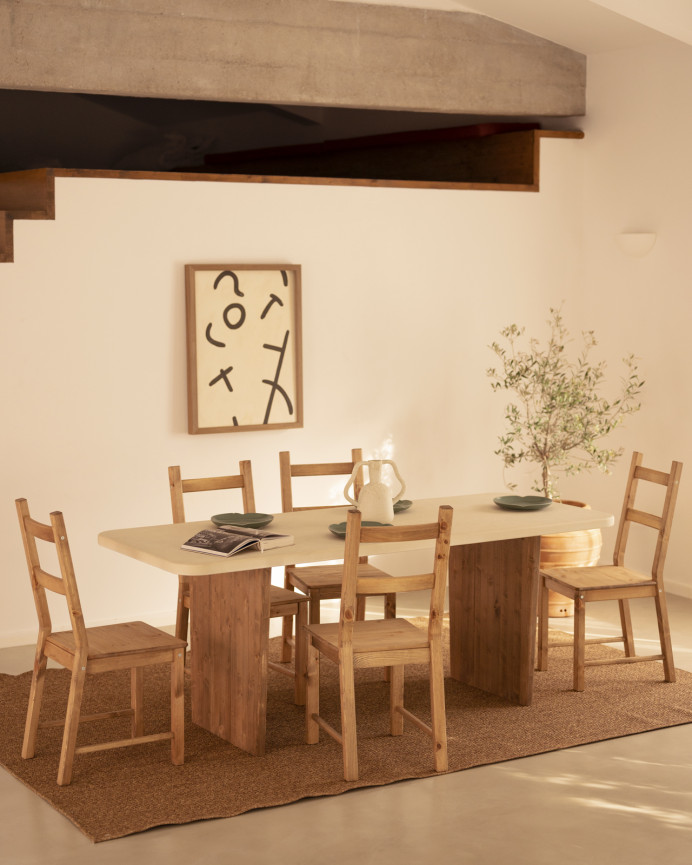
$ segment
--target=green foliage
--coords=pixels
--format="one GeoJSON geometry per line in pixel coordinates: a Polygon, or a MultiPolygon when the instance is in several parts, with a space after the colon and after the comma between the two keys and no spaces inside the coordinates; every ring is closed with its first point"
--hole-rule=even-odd
{"type": "Polygon", "coordinates": [[[635,357],[631,355],[623,359],[626,372],[620,383],[619,394],[612,402],[601,395],[606,366],[605,361],[592,362],[589,355],[597,344],[593,331],[582,332],[583,347],[575,360],[566,354],[566,343],[570,341],[560,309],[550,308],[548,344],[542,346],[536,338],[528,339],[528,349],[519,347],[525,329],[512,324],[500,331],[505,343],[493,342],[490,347],[500,360],[501,368],[487,370],[493,391],[513,391],[516,401],[506,405],[507,432],[499,438],[500,448],[494,452],[502,457],[507,469],[524,461],[536,463],[540,469],[540,475],[531,488],[547,497],[558,498],[556,473],[574,475],[596,467],[605,473],[623,452],[602,447],[601,441],[623,422],[625,416],[638,411],[641,405],[638,399],[644,384],[639,375],[635,357]]]}

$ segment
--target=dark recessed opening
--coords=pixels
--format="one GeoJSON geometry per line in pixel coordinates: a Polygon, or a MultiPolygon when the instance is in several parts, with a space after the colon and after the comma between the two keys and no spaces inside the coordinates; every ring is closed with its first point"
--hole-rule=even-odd
{"type": "MultiPolygon", "coordinates": [[[[571,119],[503,118],[326,107],[286,106],[29,91],[0,90],[0,115],[6,120],[0,140],[0,171],[7,172],[42,167],[81,169],[141,171],[224,171],[316,176],[386,176],[392,161],[378,145],[374,162],[361,147],[355,167],[346,166],[343,159],[334,161],[334,147],[329,160],[325,160],[325,143],[383,135],[499,123],[540,123],[543,128],[569,128],[571,119]],[[274,153],[270,160],[266,151],[282,147],[290,148],[286,156],[302,156],[294,169],[274,153]],[[246,159],[245,167],[233,155],[242,153],[246,159]],[[213,155],[226,154],[226,167],[213,155]],[[313,159],[304,159],[312,151],[313,159]]],[[[406,160],[431,165],[420,149],[410,152],[406,160]]],[[[357,148],[348,148],[352,162],[357,148]]],[[[391,169],[398,176],[403,169],[391,169]]]]}

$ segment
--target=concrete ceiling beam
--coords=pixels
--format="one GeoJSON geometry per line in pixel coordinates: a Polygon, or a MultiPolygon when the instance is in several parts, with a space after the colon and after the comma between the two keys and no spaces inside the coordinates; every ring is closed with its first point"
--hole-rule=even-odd
{"type": "Polygon", "coordinates": [[[129,96],[433,112],[493,116],[579,116],[585,113],[586,58],[581,54],[487,17],[470,13],[312,0],[30,0],[0,4],[0,88],[91,93],[129,96]]]}

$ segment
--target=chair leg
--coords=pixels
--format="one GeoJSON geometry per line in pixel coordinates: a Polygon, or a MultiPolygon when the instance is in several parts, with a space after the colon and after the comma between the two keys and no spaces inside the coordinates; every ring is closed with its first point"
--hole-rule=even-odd
{"type": "Polygon", "coordinates": [[[292,659],[293,624],[293,616],[284,616],[282,626],[282,639],[281,662],[284,663],[289,663],[292,659]]]}
{"type": "Polygon", "coordinates": [[[171,760],[174,765],[182,765],[184,761],[184,674],[185,652],[181,649],[176,651],[171,665],[171,730],[172,734],[171,747],[171,760]]]}
{"type": "MultiPolygon", "coordinates": [[[[282,624],[282,636],[281,663],[289,663],[292,659],[293,620],[293,616],[284,616],[282,624]]],[[[284,579],[284,588],[291,591],[295,591],[295,587],[289,582],[288,578],[284,579]]]]}
{"type": "Polygon", "coordinates": [[[366,601],[366,596],[357,596],[356,601],[356,621],[364,621],[365,617],[366,601]]]}
{"type": "Polygon", "coordinates": [[[131,706],[133,710],[131,733],[133,738],[143,735],[143,667],[133,667],[131,670],[131,706]]]}
{"type": "Polygon", "coordinates": [[[397,710],[397,706],[403,708],[404,702],[404,677],[405,669],[404,665],[396,665],[388,668],[390,672],[390,731],[392,736],[398,736],[403,734],[404,724],[404,720],[403,715],[397,710]]]}
{"type": "MultiPolygon", "coordinates": [[[[391,619],[396,618],[396,593],[391,593],[384,596],[384,619],[391,619]]],[[[393,667],[388,666],[384,668],[384,681],[391,682],[391,678],[393,667]]]]}
{"type": "Polygon", "coordinates": [[[441,645],[436,647],[432,645],[431,650],[430,673],[431,721],[434,755],[434,767],[437,772],[448,771],[448,760],[444,682],[444,676],[441,645]]]}
{"type": "Polygon", "coordinates": [[[320,696],[319,692],[320,682],[320,660],[319,651],[308,637],[307,647],[306,694],[305,706],[306,710],[306,744],[315,744],[319,743],[319,726],[313,717],[319,715],[319,708],[320,696]]]}
{"type": "Polygon", "coordinates": [[[320,600],[319,595],[311,593],[309,595],[309,624],[320,624],[320,600]]]}
{"type": "Polygon", "coordinates": [[[358,763],[354,679],[353,657],[351,648],[342,648],[339,669],[341,716],[341,728],[344,774],[344,780],[349,781],[357,781],[359,776],[358,763]]]}
{"type": "Polygon", "coordinates": [[[82,658],[78,655],[74,658],[71,681],[58,774],[57,783],[61,786],[69,785],[72,779],[74,754],[79,723],[81,706],[86,675],[86,658],[82,658]]]}
{"type": "Polygon", "coordinates": [[[539,591],[538,628],[537,653],[537,658],[536,669],[540,671],[546,671],[548,668],[548,644],[549,622],[549,593],[543,578],[540,578],[539,591]]]}
{"type": "Polygon", "coordinates": [[[663,656],[664,674],[666,682],[675,682],[676,678],[668,618],[667,607],[667,603],[664,591],[660,588],[655,598],[661,649],[663,656]]]}
{"type": "MultiPolygon", "coordinates": [[[[179,576],[179,581],[177,607],[176,617],[175,636],[180,639],[188,641],[191,598],[191,587],[189,583],[183,580],[182,576],[179,576]],[[189,594],[187,606],[185,603],[185,593],[189,594]]],[[[184,657],[187,653],[187,649],[184,649],[184,657]]]]}
{"type": "Polygon", "coordinates": [[[188,637],[189,619],[189,609],[184,602],[184,593],[189,590],[189,585],[179,577],[178,597],[177,606],[175,632],[175,636],[179,639],[187,641],[188,637]]]}
{"type": "Polygon", "coordinates": [[[575,604],[574,615],[574,643],[573,666],[573,689],[576,691],[584,691],[584,685],[585,638],[585,602],[582,595],[577,594],[574,599],[575,604]]]}
{"type": "Polygon", "coordinates": [[[26,759],[34,757],[38,726],[46,674],[47,659],[43,652],[43,643],[37,647],[32,678],[22,750],[22,757],[26,759]]]}
{"type": "Polygon", "coordinates": [[[306,630],[307,620],[307,604],[304,602],[297,604],[295,636],[295,665],[294,669],[295,675],[294,700],[295,704],[301,706],[305,705],[306,699],[307,645],[307,634],[306,630]]]}
{"type": "Polygon", "coordinates": [[[626,657],[634,657],[636,653],[634,644],[629,602],[626,598],[619,600],[619,607],[621,624],[625,653],[626,657]]]}

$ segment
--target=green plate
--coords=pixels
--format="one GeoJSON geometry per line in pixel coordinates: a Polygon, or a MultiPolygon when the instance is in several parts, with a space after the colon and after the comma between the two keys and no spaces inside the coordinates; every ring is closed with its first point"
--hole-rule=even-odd
{"type": "MultiPolygon", "coordinates": [[[[346,534],[346,530],[347,522],[340,522],[342,523],[330,524],[328,529],[335,535],[339,537],[344,538],[346,534]]],[[[361,527],[368,527],[387,526],[392,525],[373,521],[361,521],[361,527]]]]}
{"type": "Polygon", "coordinates": [[[495,504],[502,508],[512,510],[538,510],[549,506],[553,501],[549,498],[534,496],[521,496],[512,495],[508,496],[503,496],[494,498],[495,504]]]}
{"type": "Polygon", "coordinates": [[[261,528],[269,524],[273,519],[272,515],[256,513],[227,513],[212,516],[211,519],[214,524],[218,526],[231,525],[253,528],[261,528]]]}
{"type": "Polygon", "coordinates": [[[399,500],[398,502],[394,503],[393,508],[395,514],[406,510],[410,508],[413,502],[409,500],[399,500]]]}

